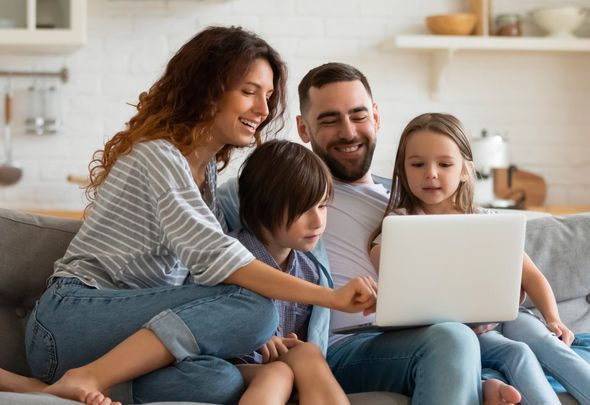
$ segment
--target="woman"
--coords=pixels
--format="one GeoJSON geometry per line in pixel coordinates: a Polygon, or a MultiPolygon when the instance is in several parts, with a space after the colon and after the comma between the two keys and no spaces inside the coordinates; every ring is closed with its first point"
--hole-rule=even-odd
{"type": "Polygon", "coordinates": [[[223,233],[223,221],[215,201],[217,165],[225,166],[233,149],[260,143],[262,130],[276,122],[280,130],[285,106],[286,67],[274,49],[255,35],[238,28],[211,27],[203,31],[185,44],[169,62],[164,74],[140,99],[136,113],[125,130],[116,134],[94,158],[88,194],[93,204],[83,225],[56,268],[28,323],[26,340],[28,361],[35,377],[51,386],[27,379],[11,379],[2,374],[3,384],[19,391],[40,390],[88,403],[108,404],[111,400],[100,394],[114,384],[133,379],[134,402],[177,401],[236,402],[243,389],[239,371],[224,359],[249,353],[266,343],[277,326],[277,314],[267,297],[331,307],[339,310],[371,312],[375,303],[375,282],[360,278],[337,290],[323,288],[277,271],[255,259],[243,246],[223,233]]]}

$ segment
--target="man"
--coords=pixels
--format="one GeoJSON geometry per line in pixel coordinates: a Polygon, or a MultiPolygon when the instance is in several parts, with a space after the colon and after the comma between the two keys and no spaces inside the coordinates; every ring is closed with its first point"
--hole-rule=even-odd
{"type": "MultiPolygon", "coordinates": [[[[367,243],[370,234],[382,218],[388,199],[388,191],[381,185],[375,184],[369,171],[379,126],[379,113],[366,78],[356,69],[348,65],[332,63],[311,70],[299,85],[301,115],[297,117],[297,129],[303,141],[311,143],[313,149],[328,165],[335,179],[335,196],[328,212],[327,230],[314,252],[314,259],[325,269],[330,268],[335,286],[345,284],[348,279],[362,275],[377,276],[368,258],[367,243]]],[[[412,396],[413,404],[479,404],[482,398],[481,369],[479,345],[473,332],[465,326],[457,323],[446,323],[429,327],[396,332],[359,334],[346,336],[332,335],[326,356],[332,370],[339,382],[347,393],[374,391],[396,392],[412,396]]],[[[232,179],[218,188],[218,199],[231,230],[239,226],[237,181],[232,179]]],[[[520,397],[517,391],[498,380],[487,380],[483,388],[486,404],[502,404],[519,402],[520,397]]],[[[332,312],[331,324],[336,327],[345,317],[361,315],[332,312]]]]}
{"type": "MultiPolygon", "coordinates": [[[[368,239],[383,217],[388,199],[388,191],[380,184],[375,183],[369,171],[380,123],[378,107],[373,101],[370,87],[364,75],[352,66],[336,63],[329,63],[311,70],[299,83],[300,114],[297,118],[297,128],[302,141],[311,143],[312,148],[327,164],[335,179],[335,195],[328,211],[327,227],[323,240],[335,286],[339,287],[355,276],[369,275],[377,279],[377,275],[369,259],[367,248],[368,239]]],[[[423,328],[383,333],[368,333],[344,336],[332,335],[327,355],[328,361],[336,377],[346,392],[385,391],[404,393],[413,397],[413,403],[455,403],[468,404],[480,402],[480,351],[474,333],[465,326],[457,323],[446,323],[423,328]]],[[[513,403],[521,400],[518,391],[500,381],[491,379],[482,384],[485,403],[513,403]]],[[[331,324],[334,328],[347,322],[346,318],[359,315],[333,311],[331,324]]],[[[316,257],[321,261],[323,251],[316,251],[316,257]]]]}

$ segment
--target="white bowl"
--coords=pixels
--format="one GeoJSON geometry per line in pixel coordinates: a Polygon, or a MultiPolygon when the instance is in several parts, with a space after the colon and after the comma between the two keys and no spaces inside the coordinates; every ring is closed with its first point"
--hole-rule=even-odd
{"type": "Polygon", "coordinates": [[[570,6],[565,7],[551,8],[545,8],[532,11],[531,14],[536,24],[547,32],[547,36],[554,37],[574,37],[574,31],[581,26],[588,12],[589,11],[580,7],[570,6]]]}

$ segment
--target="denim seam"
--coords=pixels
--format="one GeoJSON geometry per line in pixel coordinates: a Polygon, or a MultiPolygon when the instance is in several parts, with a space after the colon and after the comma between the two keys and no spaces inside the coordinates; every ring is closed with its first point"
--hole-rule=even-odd
{"type": "Polygon", "coordinates": [[[57,348],[55,340],[52,334],[39,320],[35,311],[34,316],[33,336],[38,336],[38,332],[41,331],[50,341],[50,347],[45,347],[48,357],[48,361],[50,361],[50,367],[48,368],[47,375],[44,376],[47,383],[53,380],[58,365],[57,348]]]}
{"type": "MultiPolygon", "coordinates": [[[[556,377],[557,373],[554,372],[556,371],[547,364],[539,360],[539,362],[546,371],[555,378],[556,378],[557,381],[561,383],[561,381],[557,378],[556,377]]],[[[590,402],[590,397],[589,397],[583,392],[582,392],[574,387],[572,387],[575,391],[577,396],[581,397],[582,398],[586,401],[590,402]]],[[[567,391],[571,394],[571,393],[568,389],[567,391]]]]}
{"type": "Polygon", "coordinates": [[[177,311],[173,311],[178,315],[196,306],[201,305],[205,303],[209,303],[223,298],[229,298],[235,295],[241,295],[243,290],[244,289],[240,288],[235,291],[232,291],[226,294],[221,295],[221,294],[209,297],[205,297],[199,300],[190,301],[177,307],[177,311]]]}
{"type": "MultiPolygon", "coordinates": [[[[511,384],[512,385],[514,380],[514,376],[511,372],[509,368],[505,367],[505,363],[498,361],[489,361],[490,365],[490,368],[500,371],[503,373],[511,384]]],[[[532,404],[525,394],[521,392],[521,396],[522,398],[521,403],[532,404]]],[[[557,405],[547,402],[546,405],[557,405]]],[[[533,404],[536,405],[544,405],[542,404],[533,404]]]]}
{"type": "MultiPolygon", "coordinates": [[[[128,295],[119,297],[115,296],[106,297],[102,296],[83,296],[83,297],[68,295],[61,293],[60,290],[64,287],[69,286],[69,283],[64,286],[60,286],[56,288],[52,293],[64,300],[78,301],[89,300],[101,300],[112,301],[133,299],[133,298],[153,295],[157,295],[165,292],[169,292],[182,286],[171,286],[168,288],[160,288],[156,291],[146,292],[141,290],[146,290],[141,288],[136,289],[139,293],[132,295],[128,295]]],[[[93,290],[100,291],[100,289],[88,288],[88,290],[93,290]]]]}
{"type": "Polygon", "coordinates": [[[368,362],[390,361],[393,360],[404,360],[411,359],[416,356],[410,355],[403,356],[377,357],[366,358],[357,360],[353,362],[347,362],[346,365],[333,368],[333,370],[341,371],[350,366],[356,366],[356,365],[368,362]]]}

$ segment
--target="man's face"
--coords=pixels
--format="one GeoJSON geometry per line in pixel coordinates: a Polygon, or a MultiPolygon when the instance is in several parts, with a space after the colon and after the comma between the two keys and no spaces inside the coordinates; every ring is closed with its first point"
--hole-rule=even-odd
{"type": "Polygon", "coordinates": [[[359,80],[330,83],[320,88],[311,87],[309,91],[309,104],[307,110],[302,112],[302,116],[297,116],[297,124],[299,135],[304,142],[310,142],[313,150],[317,154],[325,161],[334,177],[340,180],[351,183],[367,183],[372,182],[369,172],[376,141],[376,133],[379,128],[379,117],[377,107],[359,80]]]}

